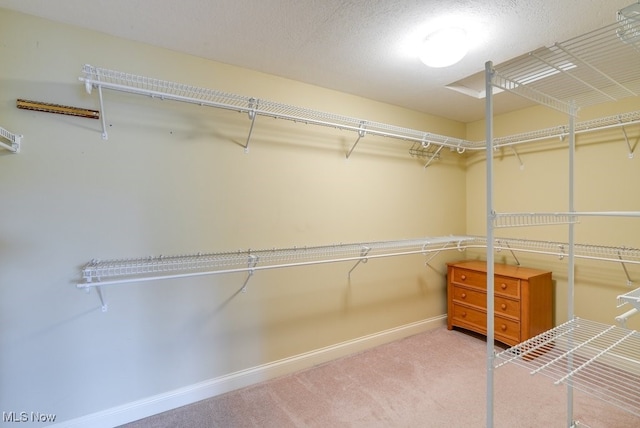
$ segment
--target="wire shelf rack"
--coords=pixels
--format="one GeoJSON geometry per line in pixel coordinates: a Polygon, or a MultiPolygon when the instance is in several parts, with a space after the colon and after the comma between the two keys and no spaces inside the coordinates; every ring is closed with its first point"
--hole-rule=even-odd
{"type": "MultiPolygon", "coordinates": [[[[493,146],[496,148],[557,138],[559,141],[563,141],[569,134],[569,129],[567,125],[553,127],[501,137],[497,137],[493,139],[493,146]]],[[[575,123],[575,135],[615,128],[619,128],[640,123],[640,111],[633,111],[575,123]]],[[[483,142],[479,144],[484,147],[486,143],[483,142]]]]}
{"type": "Polygon", "coordinates": [[[494,220],[494,228],[519,227],[549,225],[577,223],[577,216],[569,213],[496,213],[494,220]]]}
{"type": "Polygon", "coordinates": [[[0,147],[8,150],[14,153],[20,153],[21,142],[23,135],[15,134],[1,127],[0,128],[0,147]],[[2,138],[8,142],[8,143],[3,142],[2,138]]]}
{"type": "Polygon", "coordinates": [[[127,259],[99,260],[95,259],[85,265],[82,271],[83,282],[78,284],[78,288],[84,288],[123,283],[213,274],[240,272],[253,272],[257,270],[351,261],[365,262],[369,259],[414,254],[424,254],[441,251],[450,248],[460,248],[464,242],[474,239],[469,237],[448,236],[444,237],[331,245],[327,246],[299,247],[259,250],[242,250],[233,252],[201,253],[185,255],[148,257],[127,259]]]}
{"type": "MultiPolygon", "coordinates": [[[[251,97],[239,95],[148,77],[93,66],[86,63],[82,70],[85,76],[78,78],[84,82],[87,92],[91,93],[94,87],[98,88],[102,100],[101,88],[155,97],[165,100],[171,100],[230,110],[248,114],[250,119],[254,120],[256,116],[263,116],[308,124],[318,125],[357,132],[359,136],[374,135],[420,143],[425,145],[432,143],[453,148],[466,148],[474,145],[466,140],[379,122],[318,111],[251,97]]],[[[106,137],[103,113],[103,137],[106,137]]]]}
{"type": "Polygon", "coordinates": [[[579,217],[627,217],[631,218],[635,217],[640,218],[640,212],[632,211],[605,211],[601,212],[551,212],[521,213],[494,213],[494,228],[520,227],[568,224],[573,224],[578,222],[579,217]]]}
{"type": "Polygon", "coordinates": [[[640,94],[640,77],[637,72],[640,67],[640,57],[637,53],[640,49],[640,20],[627,18],[572,39],[533,51],[495,67],[491,83],[497,87],[512,92],[536,102],[570,114],[575,115],[578,108],[619,99],[640,94]]]}
{"type": "Polygon", "coordinates": [[[640,335],[637,331],[576,318],[568,322],[497,354],[494,360],[494,367],[498,368],[506,364],[515,364],[530,370],[531,374],[541,374],[552,378],[555,384],[567,384],[585,393],[607,401],[633,414],[640,416],[640,335]]]}

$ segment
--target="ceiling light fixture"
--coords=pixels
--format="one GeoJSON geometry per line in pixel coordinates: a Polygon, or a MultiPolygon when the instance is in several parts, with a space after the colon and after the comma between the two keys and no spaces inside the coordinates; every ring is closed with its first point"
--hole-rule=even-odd
{"type": "Polygon", "coordinates": [[[465,31],[459,28],[444,28],[431,33],[423,42],[419,57],[422,62],[429,67],[438,68],[450,66],[460,61],[466,55],[468,48],[467,37],[465,31]]]}

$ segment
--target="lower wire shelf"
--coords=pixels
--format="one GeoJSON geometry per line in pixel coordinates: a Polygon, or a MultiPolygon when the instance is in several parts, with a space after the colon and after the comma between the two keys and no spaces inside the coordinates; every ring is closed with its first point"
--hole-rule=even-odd
{"type": "Polygon", "coordinates": [[[530,370],[530,374],[541,374],[552,378],[555,384],[565,384],[585,393],[603,400],[635,415],[640,416],[640,335],[638,331],[576,318],[495,355],[493,367],[497,368],[510,363],[518,365],[530,370]]]}

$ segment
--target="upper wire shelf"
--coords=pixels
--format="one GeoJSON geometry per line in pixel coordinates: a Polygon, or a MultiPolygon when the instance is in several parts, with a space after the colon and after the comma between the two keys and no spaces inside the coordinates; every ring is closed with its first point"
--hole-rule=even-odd
{"type": "Polygon", "coordinates": [[[532,374],[543,374],[553,379],[555,384],[568,384],[585,393],[607,401],[633,414],[640,416],[640,343],[640,334],[636,331],[577,318],[495,355],[494,364],[497,368],[509,363],[525,367],[532,374]]]}
{"type": "Polygon", "coordinates": [[[541,48],[494,67],[492,85],[550,107],[574,115],[580,107],[616,100],[640,94],[640,77],[637,71],[640,67],[640,19],[622,18],[617,22],[561,43],[541,48]]]}
{"type": "MultiPolygon", "coordinates": [[[[85,64],[82,70],[85,75],[79,79],[84,82],[86,90],[90,93],[93,87],[109,89],[177,101],[247,113],[252,121],[258,116],[264,116],[309,124],[313,124],[357,132],[359,136],[374,135],[420,143],[426,146],[431,143],[452,148],[466,148],[473,144],[465,140],[383,123],[328,113],[251,97],[232,94],[214,90],[107,69],[85,64]]],[[[103,120],[103,138],[107,137],[103,120]]]]}
{"type": "MultiPolygon", "coordinates": [[[[413,142],[410,155],[427,153],[431,161],[439,158],[439,152],[427,150],[431,144],[452,149],[462,153],[467,150],[483,150],[487,144],[484,140],[476,142],[388,124],[297,107],[281,103],[204,88],[92,66],[86,63],[83,68],[84,77],[79,78],[85,85],[87,92],[91,93],[94,87],[98,88],[102,113],[103,138],[107,138],[102,92],[102,88],[124,92],[224,109],[247,114],[253,124],[256,116],[264,116],[358,132],[358,138],[349,151],[348,157],[363,136],[370,135],[382,136],[413,142]]],[[[496,138],[493,142],[495,148],[555,138],[563,139],[568,133],[567,126],[559,126],[540,130],[496,138]]],[[[575,124],[576,133],[592,132],[610,128],[640,123],[640,110],[577,123],[575,124]]],[[[250,128],[246,148],[248,148],[252,127],[250,128]]]]}
{"type": "Polygon", "coordinates": [[[580,216],[597,217],[640,217],[640,212],[632,211],[606,211],[602,212],[558,212],[518,213],[494,213],[494,228],[519,227],[549,225],[568,224],[577,223],[580,216]]]}
{"type": "Polygon", "coordinates": [[[0,136],[8,142],[8,144],[4,142],[0,138],[0,147],[4,148],[14,153],[19,153],[21,146],[22,135],[15,134],[1,127],[0,128],[0,136]]]}

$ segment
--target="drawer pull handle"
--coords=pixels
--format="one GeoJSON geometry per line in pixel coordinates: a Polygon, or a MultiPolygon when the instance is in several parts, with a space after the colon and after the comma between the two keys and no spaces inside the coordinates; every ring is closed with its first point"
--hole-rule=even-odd
{"type": "Polygon", "coordinates": [[[501,330],[504,331],[508,330],[507,329],[507,326],[504,324],[501,325],[501,330]]]}
{"type": "Polygon", "coordinates": [[[467,315],[467,313],[466,312],[462,312],[461,315],[464,319],[467,315]]]}
{"type": "Polygon", "coordinates": [[[467,293],[462,293],[461,296],[462,299],[465,299],[467,295],[465,294],[467,293]]]}
{"type": "Polygon", "coordinates": [[[466,278],[466,275],[462,274],[461,277],[462,280],[466,280],[467,276],[466,278]]]}
{"type": "Polygon", "coordinates": [[[506,310],[507,306],[507,305],[503,303],[502,305],[501,303],[501,308],[502,310],[506,310]]]}
{"type": "Polygon", "coordinates": [[[506,290],[507,286],[507,284],[503,283],[501,285],[501,289],[504,290],[506,290]]]}

